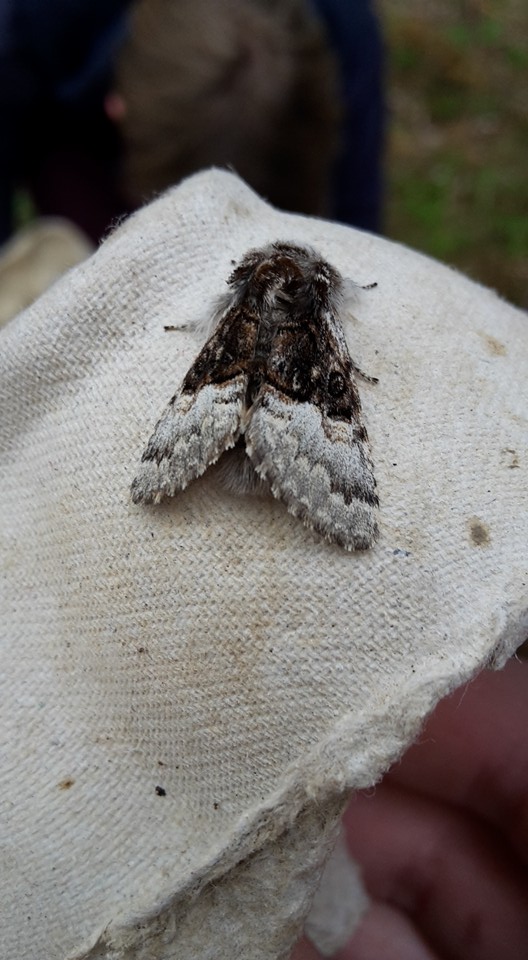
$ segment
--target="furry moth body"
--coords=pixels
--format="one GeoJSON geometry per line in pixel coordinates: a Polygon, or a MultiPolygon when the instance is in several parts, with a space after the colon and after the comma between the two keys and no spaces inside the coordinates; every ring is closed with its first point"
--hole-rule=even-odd
{"type": "Polygon", "coordinates": [[[157,502],[182,490],[223,455],[221,470],[231,488],[242,493],[261,486],[285,503],[290,512],[327,539],[350,550],[370,548],[376,539],[378,496],[354,373],[363,376],[349,354],[339,315],[343,281],[338,272],[312,249],[285,243],[276,243],[246,254],[227,280],[232,292],[225,300],[216,326],[156,426],[146,448],[131,491],[134,502],[157,502]]]}

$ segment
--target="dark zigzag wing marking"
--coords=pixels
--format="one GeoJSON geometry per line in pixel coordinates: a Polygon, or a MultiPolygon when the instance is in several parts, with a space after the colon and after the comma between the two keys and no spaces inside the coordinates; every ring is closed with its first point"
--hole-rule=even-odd
{"type": "Polygon", "coordinates": [[[246,436],[246,449],[259,475],[270,483],[273,494],[287,505],[289,511],[329,539],[349,549],[367,549],[377,538],[376,511],[378,500],[366,429],[363,422],[359,393],[354,378],[354,369],[335,306],[330,299],[317,310],[322,298],[307,297],[308,308],[301,297],[278,325],[270,350],[263,382],[252,409],[246,436]]]}
{"type": "Polygon", "coordinates": [[[186,375],[179,391],[172,399],[156,426],[144,452],[138,473],[132,484],[132,497],[135,502],[157,502],[164,496],[171,496],[183,489],[217,460],[224,451],[235,444],[242,430],[249,371],[258,333],[258,316],[243,303],[230,308],[202,349],[186,375]]]}

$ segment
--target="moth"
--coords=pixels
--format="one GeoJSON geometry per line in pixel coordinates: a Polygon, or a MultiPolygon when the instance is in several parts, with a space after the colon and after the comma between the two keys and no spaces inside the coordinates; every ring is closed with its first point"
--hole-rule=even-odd
{"type": "Polygon", "coordinates": [[[238,493],[267,491],[285,504],[289,512],[330,541],[352,551],[370,548],[378,536],[376,483],[355,375],[376,383],[359,369],[350,356],[340,318],[344,282],[339,272],[311,248],[282,242],[247,252],[226,281],[231,289],[218,308],[211,334],[157,424],[142,457],[140,469],[132,485],[133,502],[159,502],[163,496],[173,496],[220,459],[218,479],[238,493]]]}

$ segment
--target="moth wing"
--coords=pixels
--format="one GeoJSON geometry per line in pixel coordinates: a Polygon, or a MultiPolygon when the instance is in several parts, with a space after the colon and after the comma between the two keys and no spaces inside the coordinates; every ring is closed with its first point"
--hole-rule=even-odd
{"type": "Polygon", "coordinates": [[[248,381],[248,370],[258,330],[258,319],[250,310],[239,305],[229,310],[200,352],[187,374],[180,390],[172,399],[158,422],[143,454],[140,467],[132,485],[132,498],[134,502],[157,502],[164,496],[171,496],[183,489],[217,460],[224,451],[235,444],[241,432],[248,381]]]}
{"type": "Polygon", "coordinates": [[[353,373],[354,368],[338,318],[331,313],[315,322],[291,318],[278,328],[269,356],[266,375],[251,411],[245,436],[247,452],[258,474],[270,484],[273,495],[285,503],[290,512],[326,538],[348,549],[368,549],[375,541],[378,534],[376,515],[378,500],[366,429],[363,423],[360,399],[353,373]]]}

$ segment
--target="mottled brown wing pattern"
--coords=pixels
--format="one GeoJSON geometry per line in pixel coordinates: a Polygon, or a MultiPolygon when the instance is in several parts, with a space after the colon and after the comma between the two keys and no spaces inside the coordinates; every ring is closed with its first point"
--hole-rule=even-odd
{"type": "Polygon", "coordinates": [[[328,539],[348,549],[367,549],[378,538],[376,485],[355,373],[359,372],[349,353],[340,319],[342,280],[338,272],[310,248],[277,242],[261,250],[250,251],[235,268],[228,281],[232,289],[231,304],[184,379],[182,386],[159,422],[143,456],[142,466],[133,486],[134,501],[155,500],[183,488],[236,443],[228,468],[236,475],[230,486],[238,492],[260,486],[250,478],[256,474],[293,515],[328,539]]]}
{"type": "Polygon", "coordinates": [[[230,308],[202,349],[186,375],[180,389],[171,400],[155,428],[142,457],[140,468],[132,484],[132,498],[134,502],[157,502],[164,496],[172,496],[198,477],[228,449],[235,444],[242,430],[248,379],[259,323],[255,312],[242,303],[236,309],[230,308]]]}
{"type": "Polygon", "coordinates": [[[366,428],[363,421],[360,397],[354,375],[355,367],[349,353],[339,319],[338,302],[335,296],[317,298],[301,290],[295,304],[278,324],[267,361],[265,376],[252,408],[250,421],[246,433],[246,449],[258,474],[269,482],[273,494],[285,502],[290,512],[324,536],[349,549],[364,549],[370,547],[378,535],[376,516],[378,499],[366,428]]]}

